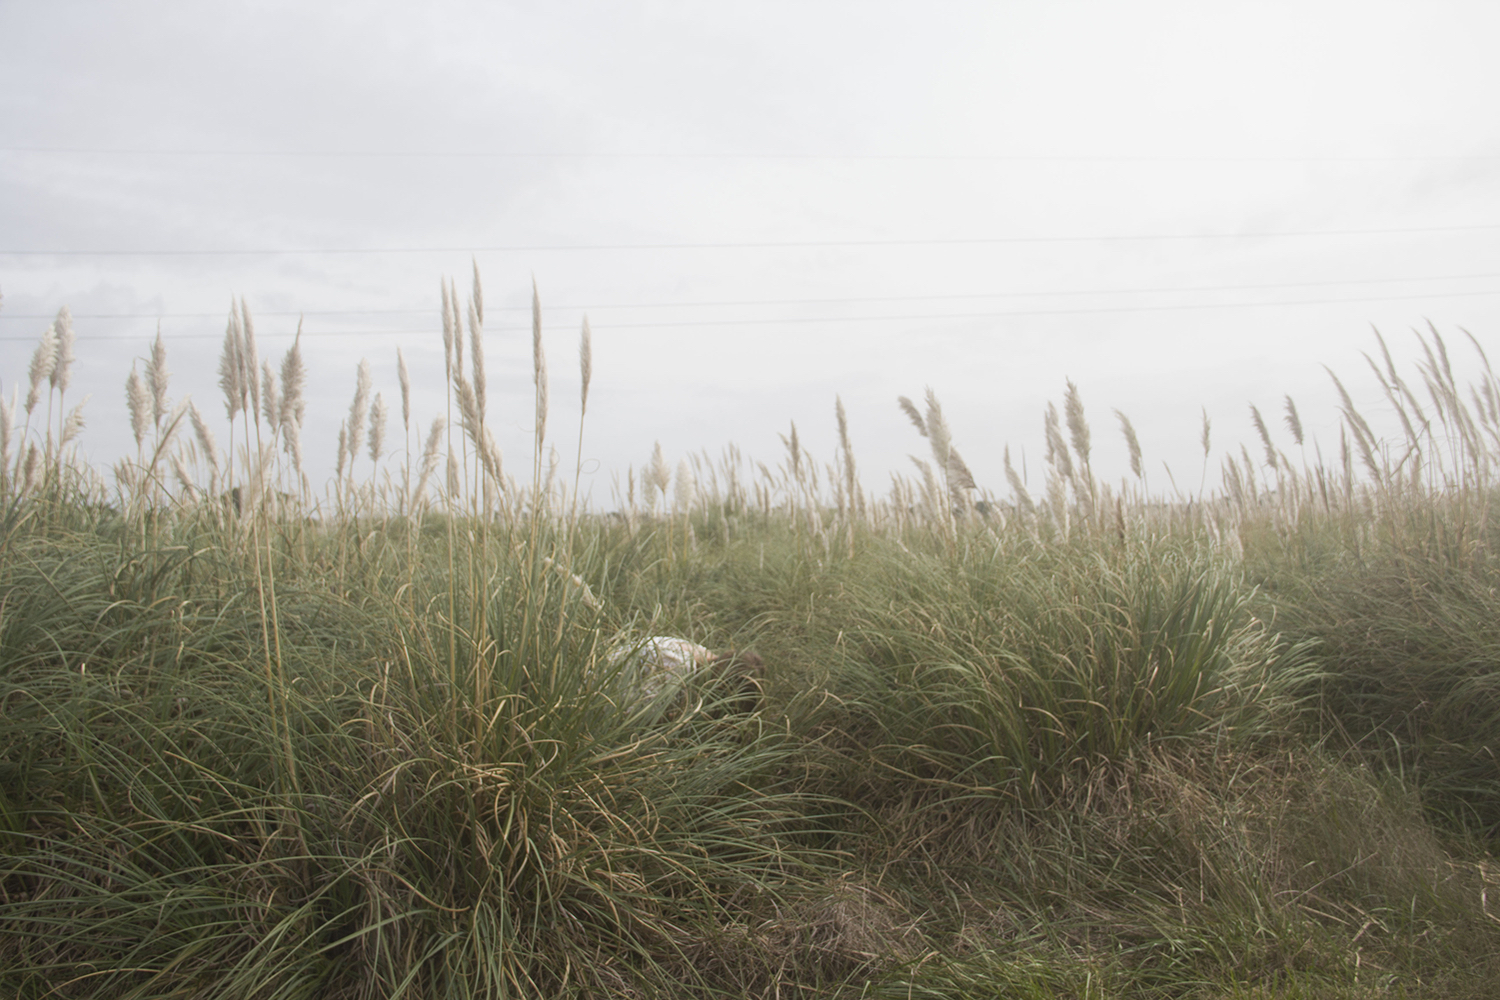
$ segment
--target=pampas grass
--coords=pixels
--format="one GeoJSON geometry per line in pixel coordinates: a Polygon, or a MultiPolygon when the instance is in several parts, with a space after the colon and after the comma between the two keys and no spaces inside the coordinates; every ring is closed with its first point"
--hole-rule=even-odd
{"type": "Polygon", "coordinates": [[[126,382],[126,397],[132,430],[139,452],[144,446],[144,442],[149,429],[152,425],[152,400],[150,392],[133,364],[126,382]]]}
{"type": "Polygon", "coordinates": [[[71,366],[75,360],[74,346],[76,337],[70,312],[67,306],[62,306],[59,311],[53,325],[56,332],[56,356],[49,375],[50,385],[59,392],[60,396],[64,395],[70,383],[71,366]]]}
{"type": "Polygon", "coordinates": [[[1090,430],[1086,420],[1080,392],[1075,384],[1068,380],[1066,386],[1064,414],[1074,452],[1078,459],[1083,475],[1088,478],[1091,455],[1091,439],[1090,430]]]}
{"type": "Polygon", "coordinates": [[[170,372],[167,367],[166,348],[158,325],[157,335],[151,349],[150,359],[145,368],[145,382],[152,400],[153,422],[159,425],[170,409],[168,390],[170,379],[170,372]]]}
{"type": "Polygon", "coordinates": [[[397,351],[398,371],[398,379],[401,393],[402,415],[403,428],[408,435],[411,427],[411,384],[409,371],[400,347],[397,351]]]}
{"type": "Polygon", "coordinates": [[[473,385],[481,426],[484,420],[487,406],[485,361],[483,343],[482,321],[475,303],[472,299],[469,304],[469,327],[471,338],[471,368],[473,375],[473,385]]]}
{"type": "Polygon", "coordinates": [[[33,354],[28,367],[29,390],[26,398],[25,411],[28,419],[41,401],[40,389],[43,382],[51,384],[57,361],[59,345],[54,322],[45,330],[33,354]]]}
{"type": "Polygon", "coordinates": [[[189,413],[199,447],[203,456],[208,462],[215,478],[217,478],[220,462],[219,452],[212,432],[203,416],[196,406],[189,401],[189,413]]]}
{"type": "Polygon", "coordinates": [[[276,382],[276,377],[268,358],[262,362],[260,375],[261,393],[261,410],[273,439],[279,434],[282,409],[281,399],[276,382]]]}
{"type": "Polygon", "coordinates": [[[300,345],[302,330],[302,321],[300,317],[293,345],[288,350],[281,363],[281,410],[279,422],[283,428],[293,424],[300,430],[304,420],[306,407],[304,396],[306,378],[300,345]]]}
{"type": "Polygon", "coordinates": [[[1303,426],[1296,405],[1290,394],[1285,396],[1284,421],[1297,446],[1302,447],[1304,443],[1303,426]]]}
{"type": "Polygon", "coordinates": [[[1060,418],[1055,405],[1049,402],[1045,415],[1044,424],[1045,439],[1047,447],[1046,460],[1063,480],[1071,481],[1074,473],[1071,456],[1067,444],[1062,435],[1060,418]]]}
{"type": "Polygon", "coordinates": [[[643,484],[648,490],[646,499],[648,506],[653,504],[651,490],[665,502],[667,491],[671,481],[671,473],[666,461],[660,442],[656,441],[654,446],[651,458],[644,472],[643,484]]]}
{"type": "Polygon", "coordinates": [[[535,438],[536,451],[539,456],[544,440],[548,413],[548,382],[545,352],[542,337],[541,309],[538,289],[533,281],[532,312],[532,346],[535,402],[535,438]]]}
{"type": "MultiPolygon", "coordinates": [[[[381,467],[389,408],[366,360],[359,364],[331,498],[278,494],[277,435],[299,471],[304,384],[299,336],[276,371],[256,355],[248,305],[233,304],[218,373],[231,427],[244,414],[240,479],[225,475],[209,423],[186,393],[171,407],[162,337],[125,381],[136,460],[121,462],[113,496],[89,476],[73,449],[83,410],[61,405],[59,320],[33,355],[23,428],[17,387],[0,417],[0,761],[0,842],[0,990],[8,995],[467,996],[873,996],[1257,993],[1340,996],[1443,980],[1483,991],[1500,965],[1500,939],[1483,901],[1500,883],[1484,853],[1500,823],[1500,784],[1483,752],[1500,738],[1500,702],[1482,667],[1495,640],[1492,498],[1500,437],[1500,386],[1489,372],[1461,387],[1445,344],[1427,334],[1412,376],[1385,349],[1370,364],[1401,429],[1382,440],[1336,380],[1347,442],[1335,464],[1293,469],[1252,409],[1266,464],[1238,446],[1223,457],[1223,485],[1188,501],[1148,495],[1136,429],[1116,410],[1134,483],[1097,486],[1079,385],[1048,407],[1045,500],[997,442],[1011,496],[972,512],[973,479],[936,393],[897,402],[928,445],[884,495],[863,493],[843,399],[835,397],[836,453],[822,462],[790,423],[780,463],[652,452],[644,470],[629,469],[620,516],[593,512],[580,495],[582,423],[570,497],[546,438],[547,378],[538,289],[532,291],[533,401],[482,403],[484,301],[476,272],[469,302],[441,283],[448,414],[432,418],[412,467],[413,392],[404,354],[396,354],[408,459],[399,480],[381,467]],[[675,635],[764,658],[754,703],[705,679],[658,721],[630,717],[628,681],[603,652],[626,636],[675,635]],[[492,428],[535,415],[532,484],[505,482],[492,428]],[[638,529],[637,472],[651,520],[638,529]]],[[[588,321],[579,338],[581,418],[594,374],[588,321]]],[[[1301,448],[1302,422],[1288,397],[1286,427],[1301,448]]]]}
{"type": "Polygon", "coordinates": [[[247,301],[242,297],[240,301],[239,318],[239,326],[240,350],[239,359],[242,369],[239,381],[246,394],[243,405],[248,419],[258,424],[260,417],[260,395],[258,351],[252,318],[247,301]]]}
{"type": "Polygon", "coordinates": [[[384,439],[386,430],[387,418],[387,410],[382,393],[376,392],[369,414],[368,449],[372,463],[378,463],[383,454],[384,439]]]}
{"type": "Polygon", "coordinates": [[[447,423],[444,417],[436,417],[432,422],[420,459],[418,482],[408,498],[408,508],[416,506],[423,494],[426,484],[437,468],[447,423]]]}
{"type": "Polygon", "coordinates": [[[1144,481],[1141,447],[1135,430],[1128,416],[1118,409],[1113,410],[1121,426],[1122,433],[1126,442],[1130,469],[1133,475],[1144,481]]]}
{"type": "Polygon", "coordinates": [[[1268,469],[1274,470],[1279,467],[1279,463],[1277,451],[1272,441],[1266,424],[1259,410],[1252,403],[1249,407],[1253,425],[1263,445],[1265,452],[1265,462],[1268,469]]]}
{"type": "Polygon", "coordinates": [[[243,348],[235,311],[231,310],[230,318],[227,325],[219,363],[219,382],[225,401],[226,412],[232,425],[235,418],[243,407],[246,389],[243,383],[244,369],[242,358],[243,348]]]}
{"type": "Polygon", "coordinates": [[[441,297],[442,301],[441,312],[445,367],[445,380],[451,380],[454,376],[454,358],[455,336],[448,280],[444,279],[441,283],[441,297]]]}
{"type": "Polygon", "coordinates": [[[367,359],[361,359],[357,366],[355,391],[349,407],[349,414],[345,424],[347,436],[346,443],[346,450],[351,459],[359,452],[364,439],[365,426],[368,415],[372,383],[370,365],[367,359]]]}

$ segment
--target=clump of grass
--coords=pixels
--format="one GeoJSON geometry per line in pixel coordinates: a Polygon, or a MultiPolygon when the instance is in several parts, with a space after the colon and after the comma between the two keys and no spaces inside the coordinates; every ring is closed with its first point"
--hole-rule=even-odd
{"type": "MultiPolygon", "coordinates": [[[[855,773],[888,773],[900,788],[904,808],[921,805],[946,816],[951,801],[991,798],[1040,806],[1087,779],[1095,769],[1120,764],[1162,745],[1253,745],[1287,731],[1315,674],[1307,646],[1286,643],[1252,613],[1247,592],[1222,568],[1165,547],[1140,543],[1111,559],[1070,559],[1036,551],[973,553],[963,564],[893,553],[869,579],[854,603],[875,608],[876,594],[900,594],[900,605],[845,624],[849,653],[834,686],[841,697],[840,724],[862,754],[855,773]]],[[[879,799],[891,795],[890,783],[878,782],[865,793],[879,799]]]]}

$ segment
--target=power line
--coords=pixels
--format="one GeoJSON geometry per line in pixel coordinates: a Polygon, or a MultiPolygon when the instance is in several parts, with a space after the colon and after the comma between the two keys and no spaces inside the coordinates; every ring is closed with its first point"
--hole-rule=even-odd
{"type": "MultiPolygon", "coordinates": [[[[1391,284],[1500,278],[1500,271],[1463,274],[1194,286],[1170,286],[1047,290],[889,296],[855,296],[749,300],[699,300],[672,302],[572,304],[547,305],[548,311],[578,311],[661,308],[752,307],[798,305],[858,304],[1014,298],[1220,292],[1292,288],[1391,284]]],[[[380,309],[254,311],[257,317],[297,317],[427,315],[437,312],[435,307],[380,309]]],[[[207,313],[71,313],[75,319],[222,319],[225,312],[207,313]]],[[[0,320],[51,320],[56,314],[6,314],[0,311],[0,320]]],[[[530,313],[531,305],[514,306],[490,305],[489,312],[530,313]]]]}
{"type": "Polygon", "coordinates": [[[843,240],[566,244],[526,244],[493,246],[263,249],[76,250],[0,249],[0,256],[29,257],[54,256],[126,256],[149,257],[178,256],[285,256],[468,253],[694,250],[735,249],[782,249],[896,246],[942,246],[1114,242],[1230,240],[1359,236],[1491,231],[1500,229],[1500,223],[1447,226],[1225,233],[1113,234],[1046,236],[843,240]]]}
{"type": "Polygon", "coordinates": [[[0,153],[58,155],[374,159],[611,160],[707,160],[952,162],[1089,163],[1348,163],[1481,161],[1500,159],[1500,154],[1479,153],[1394,155],[1114,155],[935,153],[837,153],[746,151],[733,152],[649,151],[601,151],[365,150],[300,149],[256,150],[251,149],[23,146],[0,146],[0,153]]]}
{"type": "MultiPolygon", "coordinates": [[[[1158,312],[1395,301],[1425,300],[1500,295],[1500,289],[1444,293],[1211,303],[1195,303],[1110,307],[1094,307],[916,315],[906,314],[854,316],[613,323],[598,325],[601,330],[648,329],[821,324],[860,322],[926,321],[1022,318],[1043,316],[1158,312]]],[[[303,331],[303,336],[313,339],[355,336],[395,335],[436,336],[436,327],[423,329],[303,331]]],[[[222,340],[223,333],[175,334],[172,340],[201,339],[222,340]]],[[[257,333],[257,340],[292,339],[294,332],[257,333]]],[[[78,335],[77,340],[124,340],[120,337],[103,335],[78,335]]],[[[530,327],[491,327],[487,332],[523,332],[530,327]]],[[[0,342],[35,341],[34,336],[5,336],[0,342]]]]}

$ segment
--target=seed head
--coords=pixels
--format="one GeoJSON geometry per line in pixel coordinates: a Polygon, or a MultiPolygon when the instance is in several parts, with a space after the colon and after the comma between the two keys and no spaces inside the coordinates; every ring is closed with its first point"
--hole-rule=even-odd
{"type": "Polygon", "coordinates": [[[25,409],[27,416],[31,414],[38,404],[40,397],[40,387],[43,381],[51,381],[56,362],[59,346],[55,323],[52,323],[44,332],[32,357],[28,371],[29,389],[25,409]]]}
{"type": "Polygon", "coordinates": [[[401,390],[402,404],[402,416],[404,429],[409,433],[410,429],[410,399],[411,387],[409,371],[400,348],[398,346],[398,378],[401,390]]]}
{"type": "Polygon", "coordinates": [[[377,393],[371,408],[369,422],[369,454],[372,462],[378,462],[382,452],[387,419],[387,411],[382,394],[377,393]]]}
{"type": "Polygon", "coordinates": [[[1115,408],[1114,412],[1120,422],[1129,453],[1130,468],[1133,474],[1139,478],[1143,476],[1140,445],[1134,428],[1130,420],[1122,411],[1115,408]]]}
{"type": "Polygon", "coordinates": [[[239,316],[236,310],[232,309],[227,326],[219,367],[220,385],[225,397],[226,410],[231,424],[239,411],[243,408],[245,395],[242,335],[239,316]]]}
{"type": "Polygon", "coordinates": [[[299,317],[299,325],[294,343],[284,357],[281,367],[281,406],[279,424],[283,427],[294,422],[300,428],[304,420],[305,412],[305,402],[303,396],[306,378],[300,348],[300,339],[302,322],[299,317]]]}
{"type": "Polygon", "coordinates": [[[352,401],[346,426],[347,450],[351,461],[359,453],[369,403],[371,384],[370,366],[368,360],[362,358],[358,365],[356,391],[352,401]]]}
{"type": "Polygon", "coordinates": [[[70,368],[75,358],[74,350],[75,334],[69,309],[65,304],[60,309],[54,322],[58,341],[56,361],[50,376],[50,384],[61,392],[65,392],[69,384],[70,368]]]}
{"type": "Polygon", "coordinates": [[[908,397],[898,396],[898,403],[902,410],[909,418],[920,434],[925,438],[928,434],[927,428],[920,412],[912,401],[908,397]]]}
{"type": "Polygon", "coordinates": [[[538,449],[545,438],[545,431],[548,408],[547,373],[545,356],[542,340],[539,293],[534,279],[532,308],[533,320],[533,346],[534,380],[536,403],[536,441],[538,449]]]}
{"type": "Polygon", "coordinates": [[[592,371],[591,329],[586,315],[583,319],[580,341],[581,404],[581,414],[586,414],[588,396],[590,387],[592,371]]]}
{"type": "Polygon", "coordinates": [[[166,365],[166,351],[158,322],[157,337],[152,347],[150,359],[145,372],[146,385],[151,394],[153,409],[153,422],[159,423],[169,410],[167,392],[170,375],[166,365]]]}
{"type": "Polygon", "coordinates": [[[150,394],[134,364],[126,381],[127,402],[133,434],[139,448],[142,447],[148,430],[152,422],[151,415],[152,403],[150,394]]]}

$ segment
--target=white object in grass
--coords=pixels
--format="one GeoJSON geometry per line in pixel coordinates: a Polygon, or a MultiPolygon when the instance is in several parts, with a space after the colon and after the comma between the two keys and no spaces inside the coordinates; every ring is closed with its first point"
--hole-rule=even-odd
{"type": "Polygon", "coordinates": [[[652,636],[640,641],[616,647],[608,656],[610,666],[619,669],[621,677],[632,697],[642,704],[654,703],[663,695],[677,693],[696,672],[716,659],[716,654],[707,648],[685,639],[667,636],[652,636]]]}

